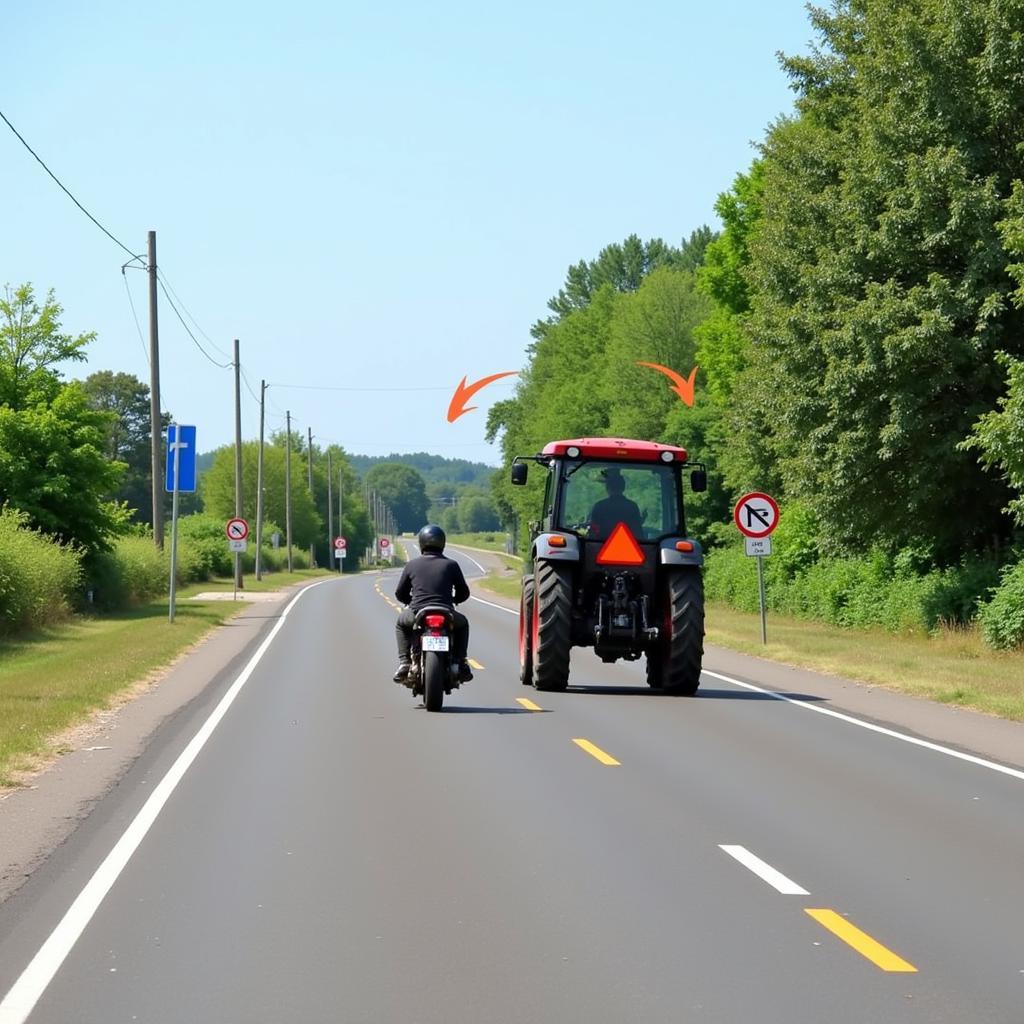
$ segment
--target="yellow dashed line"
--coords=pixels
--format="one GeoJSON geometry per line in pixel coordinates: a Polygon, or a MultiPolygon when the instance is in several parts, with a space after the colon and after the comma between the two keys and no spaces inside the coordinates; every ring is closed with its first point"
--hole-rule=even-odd
{"type": "Polygon", "coordinates": [[[893,972],[916,973],[917,969],[842,917],[831,909],[805,909],[806,913],[866,958],[884,971],[893,972]]]}
{"type": "Polygon", "coordinates": [[[526,698],[516,698],[516,702],[520,704],[524,709],[531,711],[542,711],[543,709],[532,701],[526,698]]]}
{"type": "Polygon", "coordinates": [[[580,738],[574,738],[572,741],[603,764],[611,766],[617,766],[621,763],[586,739],[580,738]]]}

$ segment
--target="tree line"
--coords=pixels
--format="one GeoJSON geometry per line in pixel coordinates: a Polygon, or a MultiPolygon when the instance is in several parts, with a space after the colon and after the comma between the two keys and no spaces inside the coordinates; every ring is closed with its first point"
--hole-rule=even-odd
{"type": "MultiPolygon", "coordinates": [[[[985,602],[1000,568],[1011,608],[1024,605],[1024,573],[1019,554],[1024,505],[1024,78],[1021,74],[1024,8],[1010,0],[912,0],[896,5],[878,0],[840,0],[827,9],[809,8],[817,43],[809,55],[779,58],[796,96],[794,110],[769,126],[753,160],[715,204],[723,229],[715,236],[702,227],[678,247],[631,237],[574,266],[533,331],[533,343],[514,397],[491,408],[487,436],[501,438],[505,456],[533,453],[553,438],[607,433],[680,443],[709,464],[711,488],[690,501],[690,528],[713,546],[731,539],[730,506],[747,489],[772,491],[800,524],[806,562],[876,555],[890,572],[969,568],[979,590],[965,615],[985,602]],[[637,360],[663,363],[685,375],[697,365],[697,400],[688,408],[637,360]]],[[[524,522],[536,517],[539,498],[497,482],[496,495],[504,514],[524,522]]]]}

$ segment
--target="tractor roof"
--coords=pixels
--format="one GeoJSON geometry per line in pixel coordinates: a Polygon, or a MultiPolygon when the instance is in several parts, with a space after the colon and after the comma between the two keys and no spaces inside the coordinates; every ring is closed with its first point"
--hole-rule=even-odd
{"type": "Polygon", "coordinates": [[[569,447],[579,448],[579,457],[587,458],[632,461],[662,461],[662,453],[667,452],[672,453],[672,461],[686,462],[688,457],[685,448],[646,441],[617,438],[579,438],[577,439],[554,441],[547,444],[541,454],[547,456],[565,456],[569,447]]]}

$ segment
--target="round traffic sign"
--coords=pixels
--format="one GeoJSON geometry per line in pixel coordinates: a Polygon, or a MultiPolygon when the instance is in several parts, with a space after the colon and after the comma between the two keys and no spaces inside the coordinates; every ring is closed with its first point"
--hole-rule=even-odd
{"type": "Polygon", "coordinates": [[[380,546],[382,550],[387,550],[390,546],[390,540],[386,537],[381,537],[380,540],[380,546]]]}
{"type": "Polygon", "coordinates": [[[738,528],[745,536],[753,538],[763,538],[771,534],[777,526],[779,518],[779,506],[772,497],[762,492],[751,492],[739,499],[734,510],[734,520],[738,528]]]}
{"type": "Polygon", "coordinates": [[[345,550],[347,546],[347,541],[345,537],[339,536],[334,538],[333,545],[335,549],[340,550],[345,550]]]}
{"type": "Polygon", "coordinates": [[[225,532],[229,540],[237,541],[246,539],[249,533],[249,523],[243,518],[233,518],[227,521],[225,532]]]}

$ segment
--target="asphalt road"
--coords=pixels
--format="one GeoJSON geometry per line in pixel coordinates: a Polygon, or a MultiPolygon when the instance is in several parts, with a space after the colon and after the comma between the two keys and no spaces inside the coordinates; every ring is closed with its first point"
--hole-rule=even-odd
{"type": "Polygon", "coordinates": [[[434,715],[389,680],[394,663],[392,593],[397,571],[325,582],[302,591],[284,618],[269,619],[260,638],[164,727],[117,787],[0,911],[0,1023],[143,1022],[677,1022],[1019,1024],[1024,1020],[1024,772],[849,715],[810,694],[774,697],[757,677],[708,676],[694,699],[664,697],[646,689],[640,664],[604,666],[587,652],[574,652],[570,691],[539,695],[516,681],[515,617],[496,603],[471,602],[471,655],[483,668],[434,715]]]}

